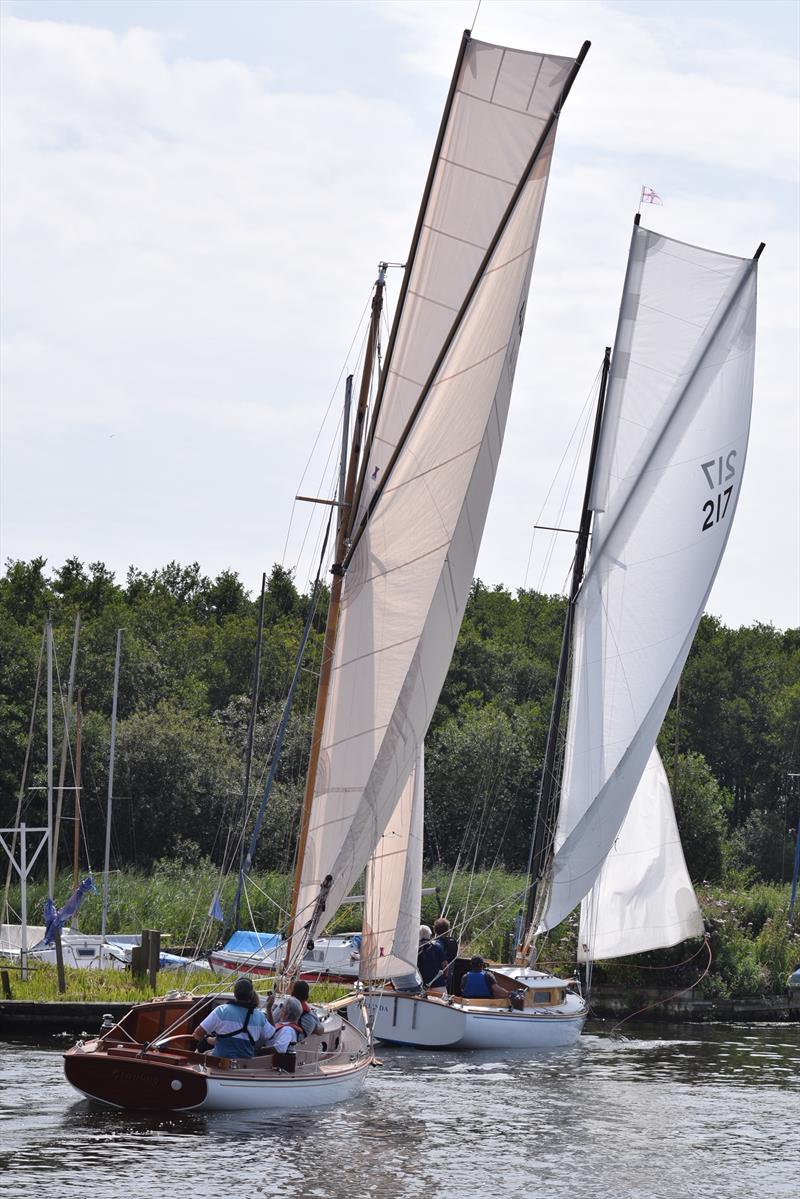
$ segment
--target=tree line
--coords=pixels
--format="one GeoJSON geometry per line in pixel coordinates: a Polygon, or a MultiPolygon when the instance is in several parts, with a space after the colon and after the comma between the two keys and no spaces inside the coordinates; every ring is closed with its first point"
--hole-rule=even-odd
{"type": "MultiPolygon", "coordinates": [[[[260,602],[230,570],[208,579],[197,566],[172,563],[150,574],[131,567],[123,584],[100,562],[85,565],[75,557],[49,572],[44,558],[8,562],[0,584],[0,826],[14,824],[23,773],[44,621],[51,613],[57,669],[55,735],[56,762],[64,734],[63,707],[76,612],[82,618],[75,681],[81,697],[82,818],[85,846],[82,868],[100,866],[104,839],[116,629],[123,628],[114,781],[113,864],[146,869],[158,860],[220,862],[230,857],[251,802],[262,789],[309,605],[286,570],[274,565],[265,592],[263,647],[250,795],[241,793],[260,602]]],[[[705,615],[658,741],[670,778],[689,871],[695,881],[719,881],[732,871],[754,878],[784,880],[790,877],[800,797],[800,694],[800,629],[781,631],[766,623],[731,629],[705,615]]],[[[484,585],[475,580],[444,688],[426,740],[426,859],[429,866],[525,869],[564,617],[563,598],[484,585]]],[[[260,870],[288,870],[294,853],[327,602],[324,589],[314,616],[300,683],[256,859],[260,870]]],[[[45,705],[39,694],[21,816],[30,825],[44,822],[46,773],[45,705]]],[[[66,792],[61,835],[66,859],[72,842],[72,790],[66,792]]]]}

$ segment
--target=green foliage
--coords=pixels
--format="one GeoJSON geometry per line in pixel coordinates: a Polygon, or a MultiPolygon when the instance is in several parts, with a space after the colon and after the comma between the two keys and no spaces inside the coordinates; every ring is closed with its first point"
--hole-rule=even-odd
{"type": "Polygon", "coordinates": [[[702,754],[691,752],[680,756],[673,767],[671,781],[675,812],[689,874],[693,879],[713,881],[722,878],[727,817],[733,806],[732,797],[718,784],[702,754]]]}
{"type": "MultiPolygon", "coordinates": [[[[99,561],[86,565],[74,557],[49,572],[44,558],[8,563],[0,584],[0,824],[14,822],[45,615],[52,611],[59,679],[66,686],[76,610],[83,619],[76,679],[83,695],[83,808],[90,863],[103,858],[115,630],[123,628],[112,853],[113,866],[150,870],[167,855],[177,862],[208,856],[216,865],[235,848],[248,807],[248,835],[267,772],[308,606],[287,570],[275,565],[268,576],[258,718],[248,803],[243,805],[243,756],[249,718],[258,605],[232,570],[208,579],[196,563],[143,572],[131,566],[122,584],[99,561]]],[[[704,616],[682,678],[680,710],[673,704],[662,729],[662,749],[674,785],[676,810],[691,876],[697,881],[789,878],[800,794],[786,785],[789,773],[800,772],[800,632],[758,624],[734,631],[704,616]]],[[[485,586],[476,579],[426,746],[426,862],[433,869],[448,868],[458,859],[471,870],[525,870],[564,614],[563,598],[485,586]]],[[[322,593],[256,859],[256,870],[286,873],[293,858],[328,595],[322,593]]],[[[32,745],[24,817],[30,825],[44,819],[45,769],[45,715],[40,695],[32,745]]],[[[63,732],[61,698],[56,696],[55,753],[59,761],[63,732]]],[[[72,828],[65,822],[61,835],[67,851],[72,828]]]]}
{"type": "Polygon", "coordinates": [[[787,923],[789,888],[759,884],[745,889],[712,888],[701,896],[706,926],[710,933],[713,956],[713,972],[703,986],[704,993],[712,997],[754,996],[783,991],[786,979],[793,968],[800,950],[800,936],[789,929],[787,923]]]}
{"type": "Polygon", "coordinates": [[[792,847],[786,836],[785,819],[780,811],[752,810],[742,825],[732,833],[730,851],[732,864],[741,868],[751,867],[759,877],[770,880],[782,880],[787,873],[792,857],[792,847]]]}

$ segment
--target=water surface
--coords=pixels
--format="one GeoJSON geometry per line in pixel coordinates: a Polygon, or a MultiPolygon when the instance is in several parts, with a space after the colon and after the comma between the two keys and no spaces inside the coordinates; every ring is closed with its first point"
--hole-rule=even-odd
{"type": "Polygon", "coordinates": [[[514,1196],[547,1199],[742,1199],[800,1196],[800,1031],[796,1025],[756,1027],[688,1026],[630,1031],[625,1039],[586,1033],[574,1048],[529,1056],[512,1052],[428,1053],[380,1048],[381,1066],[370,1072],[363,1096],[346,1104],[299,1113],[217,1113],[162,1117],[102,1109],[80,1099],[63,1078],[59,1044],[0,1043],[0,1179],[8,1196],[129,1198],[307,1196],[328,1199],[514,1196]]]}

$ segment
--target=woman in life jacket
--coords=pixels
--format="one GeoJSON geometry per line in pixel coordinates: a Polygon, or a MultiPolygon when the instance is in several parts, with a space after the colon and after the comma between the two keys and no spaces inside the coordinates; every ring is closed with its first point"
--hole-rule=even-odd
{"type": "Polygon", "coordinates": [[[442,996],[446,994],[446,987],[449,971],[449,964],[444,950],[437,940],[433,940],[431,928],[426,925],[421,925],[419,933],[419,947],[417,961],[417,968],[421,977],[423,985],[428,993],[442,996]]]}
{"type": "Polygon", "coordinates": [[[299,1022],[304,1038],[322,1031],[322,1025],[310,1005],[309,1000],[310,991],[308,982],[304,980],[297,980],[293,986],[291,994],[301,1003],[302,1013],[299,1022]]]}
{"type": "Polygon", "coordinates": [[[193,1036],[199,1043],[208,1037],[214,1040],[212,1056],[229,1058],[250,1057],[254,1056],[259,1042],[274,1033],[272,1025],[268,1023],[264,1014],[259,1008],[259,1000],[250,978],[242,977],[236,981],[234,988],[234,1000],[216,1007],[194,1030],[193,1036]]]}

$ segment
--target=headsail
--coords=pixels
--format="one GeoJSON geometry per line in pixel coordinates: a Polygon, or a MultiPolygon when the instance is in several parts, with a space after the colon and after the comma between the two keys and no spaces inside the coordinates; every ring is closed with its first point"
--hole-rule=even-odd
{"type": "Polygon", "coordinates": [[[753,385],[756,302],[756,260],[742,260],[673,241],[635,225],[622,303],[592,501],[595,515],[591,561],[577,602],[571,697],[561,801],[548,899],[539,930],[551,928],[566,916],[591,889],[618,834],[647,763],[688,653],[723,553],[738,500],[748,440],[753,385]]]}
{"type": "Polygon", "coordinates": [[[468,596],[502,441],[555,133],[555,117],[574,73],[574,60],[523,53],[467,40],[460,62],[448,115],[421,215],[416,253],[408,268],[405,296],[383,381],[382,399],[369,458],[362,474],[366,484],[356,519],[360,532],[345,578],[327,711],[298,893],[296,931],[316,915],[308,932],[316,936],[362,870],[384,830],[412,769],[443,685],[468,596]],[[324,915],[317,899],[327,886],[324,915]]]}
{"type": "Polygon", "coordinates": [[[421,746],[416,763],[376,849],[369,861],[366,873],[363,930],[360,955],[360,977],[364,980],[408,978],[415,981],[419,938],[420,902],[422,883],[424,793],[424,754],[421,746]]]}
{"type": "Polygon", "coordinates": [[[653,750],[624,821],[591,892],[582,902],[578,943],[578,961],[604,960],[675,945],[692,936],[702,936],[704,929],[703,920],[686,867],[674,813],[668,780],[657,749],[653,750]]]}

